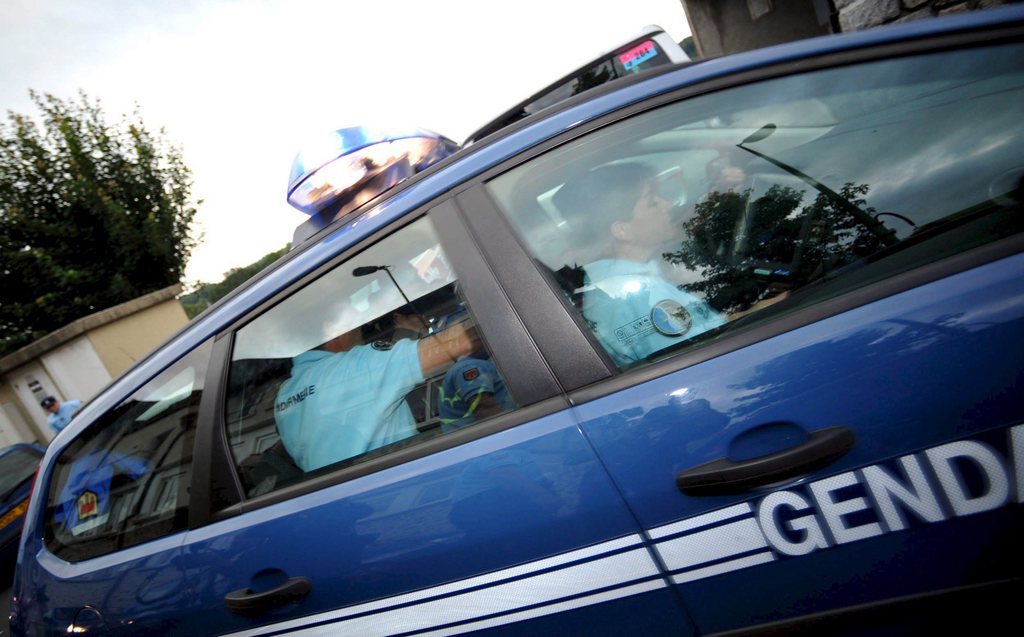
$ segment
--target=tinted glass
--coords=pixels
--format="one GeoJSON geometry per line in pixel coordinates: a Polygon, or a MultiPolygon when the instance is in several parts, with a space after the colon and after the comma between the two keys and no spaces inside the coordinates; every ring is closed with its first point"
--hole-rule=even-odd
{"type": "Polygon", "coordinates": [[[570,80],[553,88],[543,96],[523,106],[524,114],[532,114],[575,95],[613,80],[672,62],[653,39],[644,41],[626,48],[580,71],[570,80]]]}
{"type": "Polygon", "coordinates": [[[47,519],[47,547],[56,555],[70,561],[82,560],[131,546],[182,530],[186,527],[196,420],[204,380],[212,346],[208,342],[162,373],[93,425],[66,448],[56,462],[49,489],[47,519]]]}
{"type": "Polygon", "coordinates": [[[248,496],[255,496],[313,475],[353,465],[464,427],[513,408],[513,402],[487,348],[478,339],[473,318],[457,290],[457,280],[431,223],[425,217],[393,234],[299,290],[237,332],[232,357],[226,413],[227,437],[248,496]]]}
{"type": "Polygon", "coordinates": [[[24,448],[15,449],[0,457],[0,499],[3,499],[25,481],[33,477],[37,469],[41,456],[39,452],[24,448]]]}
{"type": "Polygon", "coordinates": [[[549,272],[618,367],[628,368],[730,330],[820,300],[1020,231],[1024,159],[1024,47],[1006,46],[890,60],[796,75],[717,92],[664,107],[600,130],[546,154],[490,182],[489,187],[528,247],[549,272]]]}
{"type": "Polygon", "coordinates": [[[568,81],[546,87],[537,98],[522,103],[486,125],[471,135],[468,143],[474,142],[514,123],[519,120],[588,90],[602,85],[613,80],[673,62],[653,38],[631,44],[576,71],[568,81]]]}

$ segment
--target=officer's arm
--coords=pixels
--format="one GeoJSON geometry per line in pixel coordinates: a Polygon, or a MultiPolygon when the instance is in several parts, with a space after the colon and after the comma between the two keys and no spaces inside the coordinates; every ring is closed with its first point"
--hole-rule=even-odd
{"type": "Polygon", "coordinates": [[[418,342],[418,351],[421,370],[425,376],[429,376],[436,372],[453,364],[459,357],[470,354],[478,348],[479,338],[474,327],[466,322],[461,322],[452,325],[442,331],[423,339],[418,342]]]}

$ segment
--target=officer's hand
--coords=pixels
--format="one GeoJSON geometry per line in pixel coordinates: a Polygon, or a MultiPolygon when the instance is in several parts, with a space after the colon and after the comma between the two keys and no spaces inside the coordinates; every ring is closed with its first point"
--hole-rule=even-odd
{"type": "Polygon", "coordinates": [[[447,368],[462,356],[470,354],[478,349],[480,345],[480,340],[475,328],[470,321],[463,321],[454,324],[438,333],[419,341],[419,354],[421,369],[426,377],[443,368],[447,368]]]}

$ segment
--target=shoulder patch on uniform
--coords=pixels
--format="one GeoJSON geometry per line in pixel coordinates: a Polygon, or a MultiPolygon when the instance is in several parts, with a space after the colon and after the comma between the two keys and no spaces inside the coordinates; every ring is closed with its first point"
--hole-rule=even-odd
{"type": "Polygon", "coordinates": [[[478,368],[474,367],[463,371],[462,376],[464,380],[469,381],[474,380],[479,377],[480,373],[478,368]]]}
{"type": "Polygon", "coordinates": [[[663,335],[676,337],[686,334],[692,326],[692,317],[682,304],[672,299],[665,299],[656,304],[652,310],[650,316],[655,329],[663,335]]]}
{"type": "Polygon", "coordinates": [[[379,351],[387,351],[392,349],[394,345],[393,341],[382,339],[373,342],[371,345],[372,348],[379,351]]]}

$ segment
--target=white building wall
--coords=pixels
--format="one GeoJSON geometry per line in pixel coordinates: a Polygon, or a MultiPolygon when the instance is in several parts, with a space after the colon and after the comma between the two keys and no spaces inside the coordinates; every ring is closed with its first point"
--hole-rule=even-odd
{"type": "Polygon", "coordinates": [[[41,356],[41,362],[58,389],[57,397],[62,400],[78,399],[84,402],[96,395],[112,378],[87,337],[82,335],[41,356]]]}
{"type": "Polygon", "coordinates": [[[7,374],[7,379],[37,426],[40,431],[46,436],[46,440],[52,439],[53,433],[48,426],[46,419],[47,415],[40,406],[41,399],[48,395],[53,395],[62,400],[64,396],[57,389],[55,384],[39,361],[32,361],[13,370],[7,374]]]}
{"type": "Polygon", "coordinates": [[[8,403],[0,404],[0,445],[5,447],[15,443],[28,442],[33,442],[37,438],[34,432],[30,430],[18,411],[15,405],[8,403]]]}

